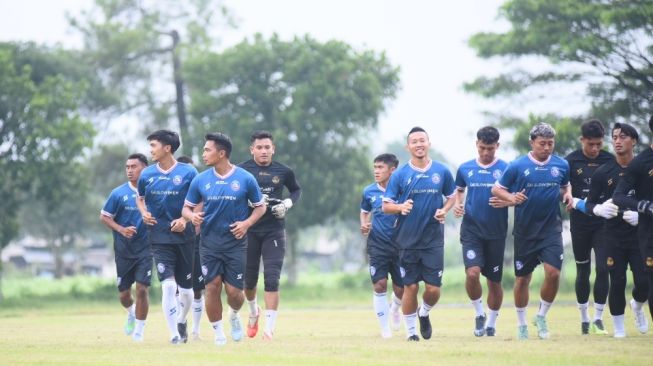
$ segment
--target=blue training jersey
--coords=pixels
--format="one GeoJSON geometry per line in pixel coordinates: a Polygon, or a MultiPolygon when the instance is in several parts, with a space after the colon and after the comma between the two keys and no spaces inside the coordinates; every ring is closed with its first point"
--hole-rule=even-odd
{"type": "Polygon", "coordinates": [[[378,246],[382,249],[394,248],[395,246],[392,241],[392,236],[395,223],[397,219],[397,215],[388,214],[384,214],[382,210],[382,200],[386,190],[377,183],[372,183],[364,189],[360,206],[362,212],[371,213],[372,217],[372,226],[368,237],[370,245],[378,246]]]}
{"type": "Polygon", "coordinates": [[[185,232],[177,233],[171,231],[171,221],[180,218],[185,198],[191,182],[198,172],[192,165],[178,162],[165,172],[157,164],[151,165],[142,171],[138,183],[138,195],[144,198],[147,209],[157,221],[157,225],[148,226],[149,243],[154,244],[181,244],[193,240],[194,234],[193,225],[187,223],[185,232]]]}
{"type": "Polygon", "coordinates": [[[501,178],[497,181],[498,185],[514,193],[519,192],[525,189],[525,194],[528,198],[525,202],[515,207],[515,222],[513,230],[514,235],[530,240],[546,238],[549,234],[562,232],[562,222],[560,212],[560,189],[569,185],[569,166],[567,161],[553,154],[546,162],[539,162],[529,154],[519,158],[510,163],[501,178]]]}
{"type": "Polygon", "coordinates": [[[508,214],[508,208],[494,208],[489,205],[489,200],[492,196],[491,190],[496,181],[499,180],[504,171],[508,165],[505,161],[498,159],[486,166],[482,165],[476,159],[463,163],[458,169],[455,182],[457,188],[466,188],[467,192],[465,204],[465,214],[462,221],[461,228],[461,237],[467,234],[484,239],[499,239],[506,238],[508,214]]]}
{"type": "Polygon", "coordinates": [[[136,226],[137,232],[132,238],[126,238],[118,232],[113,229],[114,249],[116,256],[127,258],[138,258],[149,254],[150,247],[146,235],[146,229],[136,203],[137,193],[137,189],[130,182],[126,182],[113,190],[109,196],[101,211],[102,215],[112,218],[118,224],[124,227],[136,226]]]}
{"type": "Polygon", "coordinates": [[[409,215],[398,215],[393,240],[402,249],[423,249],[428,241],[443,244],[444,240],[444,233],[443,226],[434,217],[436,210],[442,208],[444,203],[443,196],[450,197],[454,194],[455,188],[453,177],[448,169],[442,164],[432,160],[424,169],[417,168],[408,162],[392,174],[383,201],[401,204],[409,199],[413,199],[413,207],[409,215]]]}
{"type": "Polygon", "coordinates": [[[186,205],[194,207],[203,202],[204,220],[201,226],[202,247],[209,248],[213,250],[226,251],[242,245],[246,238],[238,240],[232,235],[230,225],[237,221],[245,221],[250,215],[248,201],[252,202],[254,206],[264,205],[262,194],[256,180],[252,174],[240,167],[233,166],[230,172],[224,176],[220,176],[213,167],[201,173],[193,180],[185,200],[186,205]]]}

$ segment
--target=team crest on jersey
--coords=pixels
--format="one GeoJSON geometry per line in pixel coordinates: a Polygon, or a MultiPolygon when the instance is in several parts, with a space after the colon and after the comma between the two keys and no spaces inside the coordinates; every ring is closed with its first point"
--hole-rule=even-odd
{"type": "Polygon", "coordinates": [[[438,173],[434,173],[431,177],[432,182],[436,184],[438,184],[439,183],[441,179],[439,174],[438,173]]]}
{"type": "Polygon", "coordinates": [[[523,263],[520,261],[516,261],[515,263],[515,267],[517,270],[521,270],[523,267],[523,263]]]}
{"type": "Polygon", "coordinates": [[[374,276],[376,274],[376,270],[375,266],[370,266],[369,268],[371,276],[374,276]]]}
{"type": "Polygon", "coordinates": [[[201,267],[201,271],[204,276],[206,276],[208,272],[208,269],[206,265],[202,265],[201,267]]]}
{"type": "Polygon", "coordinates": [[[612,257],[608,257],[607,260],[607,265],[611,267],[612,266],[614,265],[614,259],[612,257]]]}
{"type": "Polygon", "coordinates": [[[495,169],[497,170],[494,170],[492,174],[493,176],[493,178],[498,180],[501,176],[502,175],[502,171],[499,169],[495,169]]]}
{"type": "Polygon", "coordinates": [[[466,257],[471,260],[475,258],[476,258],[476,254],[475,251],[470,249],[466,253],[466,257]]]}
{"type": "Polygon", "coordinates": [[[175,175],[172,180],[173,184],[176,185],[180,185],[182,182],[182,177],[179,175],[175,175]]]}
{"type": "Polygon", "coordinates": [[[551,175],[554,177],[558,177],[560,174],[560,172],[558,168],[556,167],[552,167],[551,170],[551,175]]]}
{"type": "Polygon", "coordinates": [[[277,176],[273,176],[272,181],[273,184],[279,184],[280,180],[281,179],[277,176]]]}
{"type": "Polygon", "coordinates": [[[233,191],[238,191],[240,189],[240,185],[238,181],[236,180],[235,180],[231,182],[230,186],[233,191]]]}
{"type": "Polygon", "coordinates": [[[646,260],[646,266],[649,267],[653,267],[653,257],[647,257],[646,260]]]}
{"type": "Polygon", "coordinates": [[[400,267],[400,274],[403,279],[405,277],[406,273],[405,269],[402,267],[400,267]]]}
{"type": "Polygon", "coordinates": [[[162,263],[158,263],[157,265],[157,269],[159,273],[164,273],[165,271],[165,265],[162,263]]]}
{"type": "Polygon", "coordinates": [[[653,169],[650,169],[648,173],[649,177],[653,177],[653,169]]]}

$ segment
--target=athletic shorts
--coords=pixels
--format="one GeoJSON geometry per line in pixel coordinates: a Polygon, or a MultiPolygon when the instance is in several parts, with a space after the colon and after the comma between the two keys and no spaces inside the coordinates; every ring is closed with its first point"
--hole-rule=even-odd
{"type": "Polygon", "coordinates": [[[263,260],[263,265],[265,285],[265,291],[272,292],[278,291],[280,277],[285,254],[286,238],[285,230],[282,229],[264,232],[249,232],[247,235],[247,255],[245,277],[245,285],[247,289],[254,289],[257,285],[261,260],[263,260]]]}
{"type": "Polygon", "coordinates": [[[504,253],[505,251],[505,238],[497,239],[486,239],[480,238],[475,235],[463,234],[461,237],[463,260],[466,269],[472,267],[476,266],[481,268],[481,273],[489,280],[495,282],[501,282],[502,278],[504,253]]]}
{"type": "Polygon", "coordinates": [[[516,236],[514,238],[514,262],[515,276],[522,277],[531,274],[536,267],[541,263],[546,263],[558,269],[561,269],[563,258],[563,250],[562,237],[560,233],[555,233],[545,238],[529,240],[516,236]]]}
{"type": "Polygon", "coordinates": [[[189,242],[184,244],[152,244],[152,250],[155,264],[159,280],[160,281],[173,277],[179,287],[186,289],[192,288],[192,271],[193,249],[193,243],[189,242]]]}
{"type": "Polygon", "coordinates": [[[221,277],[223,282],[242,290],[244,287],[244,277],[246,258],[246,246],[243,242],[243,246],[227,251],[216,251],[201,247],[200,252],[201,269],[205,283],[209,283],[219,276],[221,277]]]}
{"type": "Polygon", "coordinates": [[[592,249],[594,250],[596,261],[596,263],[604,263],[606,259],[605,229],[603,227],[595,229],[587,229],[587,228],[571,230],[572,247],[576,263],[581,264],[586,263],[590,263],[592,249]]]}
{"type": "Polygon", "coordinates": [[[443,268],[443,263],[444,247],[442,243],[437,244],[432,242],[430,247],[422,249],[404,249],[400,251],[400,271],[404,286],[415,284],[421,281],[434,286],[440,287],[442,282],[443,268]]]}
{"type": "Polygon", "coordinates": [[[205,289],[204,277],[203,277],[201,269],[201,265],[199,253],[199,249],[201,237],[200,235],[196,235],[195,242],[194,240],[193,247],[194,254],[193,257],[192,286],[194,291],[200,291],[205,289]]]}
{"type": "Polygon", "coordinates": [[[120,292],[130,289],[133,283],[136,282],[149,287],[151,283],[152,261],[152,256],[148,255],[138,258],[126,258],[116,255],[115,260],[117,272],[117,287],[120,292]]]}
{"type": "Polygon", "coordinates": [[[392,279],[393,285],[396,286],[403,287],[403,281],[401,277],[399,254],[399,251],[394,247],[383,250],[369,242],[374,239],[368,238],[367,252],[369,257],[369,270],[372,283],[376,283],[383,279],[387,279],[389,274],[392,279]]]}

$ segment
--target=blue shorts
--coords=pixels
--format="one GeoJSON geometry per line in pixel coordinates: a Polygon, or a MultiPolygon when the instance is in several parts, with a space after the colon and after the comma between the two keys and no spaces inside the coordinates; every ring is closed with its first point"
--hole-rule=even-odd
{"type": "Polygon", "coordinates": [[[370,245],[370,240],[368,237],[368,247],[367,251],[369,256],[369,270],[372,283],[376,283],[383,279],[387,279],[389,274],[391,276],[394,287],[395,286],[403,287],[403,281],[401,277],[399,254],[398,250],[394,248],[388,248],[383,250],[374,245],[370,245]]]}
{"type": "Polygon", "coordinates": [[[246,262],[246,245],[243,243],[242,247],[238,247],[227,251],[221,251],[211,250],[202,246],[200,248],[201,271],[204,278],[205,283],[209,283],[219,276],[221,277],[223,282],[227,283],[232,286],[242,290],[244,287],[244,277],[246,262]]]}
{"type": "Polygon", "coordinates": [[[148,255],[138,258],[124,258],[117,255],[115,256],[115,260],[117,272],[117,285],[120,292],[130,289],[133,283],[136,282],[149,287],[151,283],[152,260],[152,256],[148,254],[148,255]]]}
{"type": "Polygon", "coordinates": [[[151,246],[158,277],[161,282],[168,278],[174,277],[175,281],[179,287],[186,289],[192,288],[192,271],[193,249],[193,243],[189,242],[184,244],[157,244],[153,243],[151,246]]]}
{"type": "Polygon", "coordinates": [[[476,235],[462,234],[461,237],[463,260],[466,269],[475,266],[480,267],[482,275],[494,282],[501,282],[502,278],[504,254],[505,250],[505,238],[497,239],[485,239],[477,237],[476,235]]]}
{"type": "Polygon", "coordinates": [[[516,236],[514,238],[514,262],[515,276],[520,277],[526,276],[532,273],[539,263],[546,263],[558,269],[561,269],[563,258],[563,246],[561,233],[555,233],[545,238],[529,240],[516,236]]]}
{"type": "Polygon", "coordinates": [[[444,248],[443,244],[434,244],[434,246],[422,249],[403,249],[400,253],[400,270],[404,286],[412,285],[417,283],[422,280],[427,284],[439,287],[441,286],[443,271],[443,260],[444,248]]]}

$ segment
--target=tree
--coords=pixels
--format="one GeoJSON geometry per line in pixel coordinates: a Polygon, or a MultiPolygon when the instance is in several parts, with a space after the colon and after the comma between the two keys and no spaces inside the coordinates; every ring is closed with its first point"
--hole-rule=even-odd
{"type": "Polygon", "coordinates": [[[517,59],[533,58],[548,61],[551,69],[541,72],[532,72],[515,69],[493,78],[481,77],[465,85],[466,90],[488,98],[526,96],[539,87],[546,87],[549,94],[554,90],[553,86],[585,85],[586,95],[591,102],[591,109],[583,116],[571,116],[575,121],[596,117],[608,123],[619,122],[629,122],[644,129],[653,108],[653,2],[638,0],[610,1],[596,0],[579,1],[569,0],[509,0],[499,9],[499,16],[510,23],[510,29],[502,33],[477,33],[471,37],[469,44],[481,58],[503,57],[517,59]]]}
{"type": "Polygon", "coordinates": [[[289,244],[291,254],[290,273],[294,275],[296,246],[292,239],[298,229],[321,223],[332,217],[356,217],[361,187],[369,180],[368,141],[365,134],[376,126],[385,101],[394,96],[398,86],[398,69],[390,65],[384,54],[370,51],[356,51],[344,43],[335,41],[321,43],[307,36],[285,42],[274,36],[267,40],[259,35],[250,41],[245,41],[219,54],[201,52],[188,59],[185,74],[191,94],[191,123],[195,141],[199,146],[206,132],[223,131],[230,135],[235,144],[232,160],[238,162],[249,158],[249,136],[253,131],[264,129],[272,132],[277,146],[276,159],[293,168],[303,189],[303,200],[294,208],[287,227],[291,240],[289,244]]]}
{"type": "Polygon", "coordinates": [[[126,0],[96,0],[93,8],[85,12],[78,18],[71,18],[69,23],[84,36],[86,59],[100,75],[106,90],[118,100],[107,112],[113,115],[132,113],[147,123],[147,127],[168,126],[171,122],[172,116],[176,114],[182,141],[183,154],[192,156],[189,127],[186,116],[185,88],[181,70],[183,56],[190,50],[208,51],[214,41],[208,32],[219,26],[222,20],[226,26],[232,24],[229,13],[219,0],[196,0],[173,2],[126,0]],[[165,92],[165,85],[175,85],[165,92]]]}

